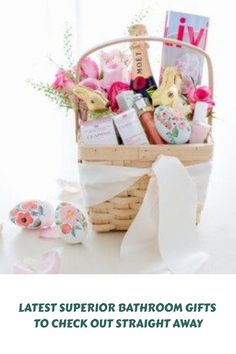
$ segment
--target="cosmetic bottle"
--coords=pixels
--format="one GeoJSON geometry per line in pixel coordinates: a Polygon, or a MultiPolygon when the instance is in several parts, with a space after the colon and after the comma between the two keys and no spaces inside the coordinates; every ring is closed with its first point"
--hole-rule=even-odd
{"type": "Polygon", "coordinates": [[[149,102],[147,98],[143,98],[141,94],[136,94],[134,100],[134,109],[135,109],[137,113],[144,130],[146,134],[150,144],[162,144],[166,143],[164,141],[159,134],[156,129],[154,121],[154,114],[153,109],[149,102]]]}
{"type": "Polygon", "coordinates": [[[127,91],[123,91],[119,93],[116,97],[116,100],[119,108],[122,112],[128,110],[132,109],[133,107],[133,100],[135,95],[133,91],[131,90],[127,91]]]}
{"type": "Polygon", "coordinates": [[[208,103],[199,101],[200,102],[196,102],[194,111],[193,120],[191,123],[191,133],[189,142],[192,143],[204,143],[209,135],[211,130],[211,126],[210,125],[206,123],[207,112],[208,108],[208,103]]]}

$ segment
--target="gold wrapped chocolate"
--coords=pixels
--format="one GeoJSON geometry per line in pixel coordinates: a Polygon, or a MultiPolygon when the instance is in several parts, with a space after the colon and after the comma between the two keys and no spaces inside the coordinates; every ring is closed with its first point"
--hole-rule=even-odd
{"type": "Polygon", "coordinates": [[[183,99],[180,96],[181,92],[182,78],[180,73],[173,67],[167,67],[164,72],[163,77],[161,84],[157,90],[153,92],[152,98],[152,102],[154,106],[159,106],[159,105],[175,107],[177,105],[183,103],[183,99]]]}
{"type": "Polygon", "coordinates": [[[109,102],[107,98],[100,92],[89,89],[89,88],[77,85],[73,90],[73,92],[78,98],[84,102],[88,110],[88,120],[103,117],[111,112],[109,109],[109,102]]]}

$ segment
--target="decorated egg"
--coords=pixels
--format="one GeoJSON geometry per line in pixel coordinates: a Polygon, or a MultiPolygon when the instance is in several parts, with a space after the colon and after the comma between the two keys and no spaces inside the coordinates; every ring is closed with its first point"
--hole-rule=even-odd
{"type": "Polygon", "coordinates": [[[24,201],[18,204],[10,211],[9,216],[10,220],[15,224],[23,228],[30,229],[37,229],[50,227],[54,221],[54,212],[53,208],[50,203],[45,201],[35,200],[30,200],[28,201],[24,201]]]}
{"type": "Polygon", "coordinates": [[[57,206],[55,214],[55,220],[58,231],[64,241],[69,242],[67,243],[75,244],[83,242],[86,237],[87,233],[87,222],[85,217],[83,213],[76,207],[70,203],[66,202],[62,202],[57,206]]]}
{"type": "Polygon", "coordinates": [[[165,106],[160,106],[155,109],[154,116],[155,125],[157,130],[160,135],[167,143],[172,144],[184,144],[189,140],[191,132],[191,128],[190,124],[186,118],[183,111],[171,107],[165,106]]]}

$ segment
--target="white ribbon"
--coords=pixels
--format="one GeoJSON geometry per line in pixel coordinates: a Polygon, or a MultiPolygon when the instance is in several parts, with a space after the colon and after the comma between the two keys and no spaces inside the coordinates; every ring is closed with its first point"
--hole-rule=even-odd
{"type": "Polygon", "coordinates": [[[150,168],[139,168],[90,164],[79,164],[80,179],[86,207],[94,206],[110,199],[128,188],[144,175],[150,175],[150,181],[141,207],[137,215],[123,239],[121,246],[121,253],[122,259],[131,260],[137,262],[146,255],[157,261],[161,258],[167,268],[174,273],[194,273],[205,261],[208,257],[201,249],[196,226],[196,212],[198,203],[204,204],[211,167],[210,162],[191,166],[185,168],[176,157],[160,156],[150,168]]]}

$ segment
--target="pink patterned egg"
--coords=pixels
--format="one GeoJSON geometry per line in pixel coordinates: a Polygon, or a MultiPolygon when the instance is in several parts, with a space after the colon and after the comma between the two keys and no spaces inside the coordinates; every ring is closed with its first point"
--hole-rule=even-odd
{"type": "Polygon", "coordinates": [[[18,204],[10,211],[9,216],[10,220],[16,225],[28,229],[38,229],[50,227],[54,221],[54,212],[53,208],[51,204],[45,201],[35,200],[27,200],[29,201],[24,201],[18,204]]]}
{"type": "Polygon", "coordinates": [[[177,109],[171,107],[165,106],[160,106],[155,109],[154,115],[154,120],[156,128],[161,137],[169,144],[183,144],[189,141],[191,132],[191,128],[190,124],[186,118],[185,119],[184,113],[177,109]]]}
{"type": "Polygon", "coordinates": [[[83,213],[76,207],[70,203],[66,202],[62,202],[57,206],[55,216],[55,220],[59,234],[60,234],[63,240],[69,243],[74,244],[80,243],[84,241],[87,235],[87,222],[85,217],[83,213]]]}

